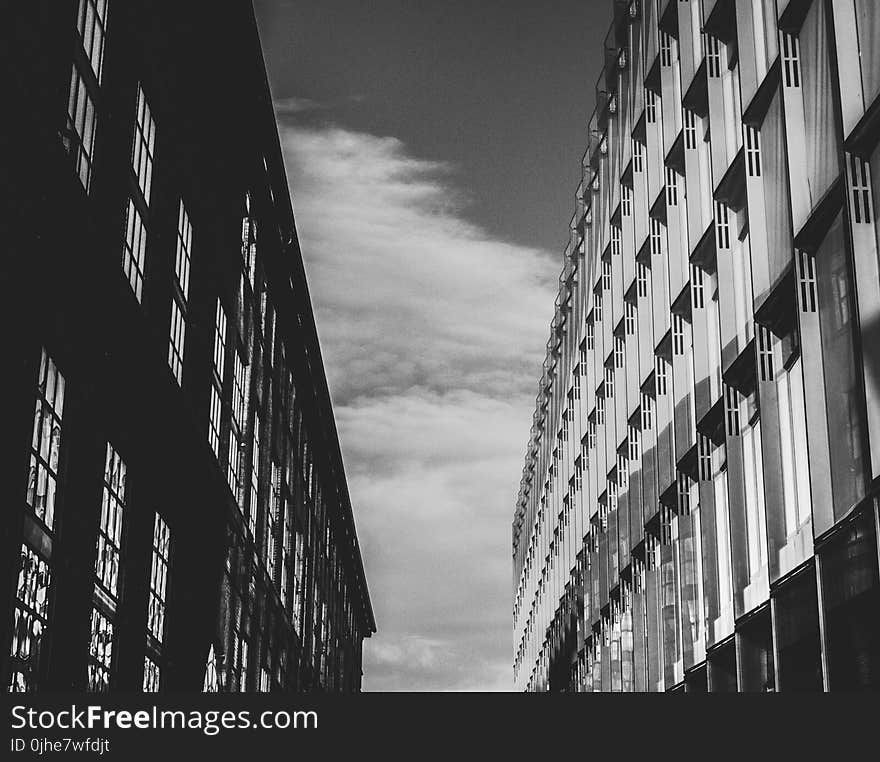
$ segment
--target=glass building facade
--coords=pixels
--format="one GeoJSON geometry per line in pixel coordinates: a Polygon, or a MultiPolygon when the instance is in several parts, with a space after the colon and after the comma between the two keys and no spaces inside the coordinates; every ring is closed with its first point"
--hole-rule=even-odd
{"type": "Polygon", "coordinates": [[[375,628],[254,14],[250,2],[153,4],[136,0],[36,0],[18,7],[4,30],[2,49],[15,116],[3,122],[3,145],[15,146],[0,180],[0,222],[5,244],[0,280],[5,286],[4,323],[9,326],[0,439],[0,489],[5,495],[1,520],[0,671],[9,691],[360,691],[363,641],[375,628]],[[38,41],[42,55],[28,53],[38,41]]]}
{"type": "Polygon", "coordinates": [[[833,691],[880,689],[880,578],[878,574],[878,478],[880,474],[880,144],[880,6],[872,0],[618,0],[607,5],[612,15],[570,230],[513,525],[513,634],[515,686],[530,691],[833,691]]]}

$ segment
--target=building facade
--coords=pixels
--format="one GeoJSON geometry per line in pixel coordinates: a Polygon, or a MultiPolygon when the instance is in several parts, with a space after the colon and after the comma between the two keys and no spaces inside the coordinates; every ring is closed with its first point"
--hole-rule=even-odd
{"type": "Polygon", "coordinates": [[[249,2],[148,3],[143,0],[34,0],[7,16],[0,47],[9,109],[2,128],[2,279],[8,355],[4,365],[2,487],[2,675],[10,691],[360,691],[363,642],[375,629],[253,10],[249,2]]]}
{"type": "Polygon", "coordinates": [[[878,577],[878,492],[880,469],[880,285],[877,219],[880,207],[880,5],[871,0],[620,0],[608,3],[612,16],[571,226],[513,525],[514,682],[519,690],[582,691],[816,691],[880,689],[880,581],[878,577]]]}

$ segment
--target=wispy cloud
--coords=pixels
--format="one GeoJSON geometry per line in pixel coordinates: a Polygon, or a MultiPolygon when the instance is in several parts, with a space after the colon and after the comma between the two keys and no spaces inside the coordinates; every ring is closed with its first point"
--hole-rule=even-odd
{"type": "MultiPolygon", "coordinates": [[[[302,243],[379,632],[365,647],[365,687],[370,690],[503,690],[511,687],[510,524],[557,275],[557,259],[546,252],[495,239],[463,218],[464,195],[456,189],[454,167],[412,156],[399,140],[332,127],[319,129],[282,124],[282,136],[302,243]]],[[[500,189],[498,203],[517,189],[500,189]]]]}
{"type": "Polygon", "coordinates": [[[364,98],[361,94],[326,100],[318,100],[302,97],[292,96],[280,98],[273,100],[273,106],[277,116],[287,116],[298,115],[320,111],[329,111],[342,106],[363,102],[364,98]]]}

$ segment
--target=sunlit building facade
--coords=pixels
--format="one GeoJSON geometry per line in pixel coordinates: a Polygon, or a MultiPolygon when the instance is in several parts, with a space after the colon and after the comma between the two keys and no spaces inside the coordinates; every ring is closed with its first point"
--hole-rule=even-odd
{"type": "Polygon", "coordinates": [[[3,127],[2,204],[4,313],[7,328],[0,487],[5,495],[1,520],[2,676],[9,691],[359,691],[363,642],[375,629],[254,15],[250,2],[157,4],[134,0],[34,0],[6,18],[2,47],[11,108],[3,127]]]}
{"type": "Polygon", "coordinates": [[[880,208],[880,4],[867,0],[621,0],[607,4],[612,15],[583,165],[513,525],[513,636],[515,685],[533,691],[832,691],[880,688],[880,583],[878,579],[878,477],[880,473],[880,281],[877,219],[880,208]]]}

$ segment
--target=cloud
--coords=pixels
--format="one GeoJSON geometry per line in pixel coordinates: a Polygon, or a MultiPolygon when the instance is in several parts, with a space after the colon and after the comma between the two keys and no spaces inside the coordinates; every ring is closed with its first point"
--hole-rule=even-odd
{"type": "Polygon", "coordinates": [[[291,96],[272,100],[276,116],[292,116],[321,111],[328,111],[346,105],[363,102],[364,98],[361,94],[321,101],[303,97],[291,96]]]}
{"type": "MultiPolygon", "coordinates": [[[[281,133],[301,239],[379,633],[365,645],[365,688],[369,690],[509,690],[512,654],[510,526],[559,269],[549,253],[496,239],[463,217],[467,199],[456,186],[454,166],[412,156],[401,141],[333,127],[313,128],[282,124],[281,133]]],[[[517,189],[499,189],[498,203],[517,189]]]]}

